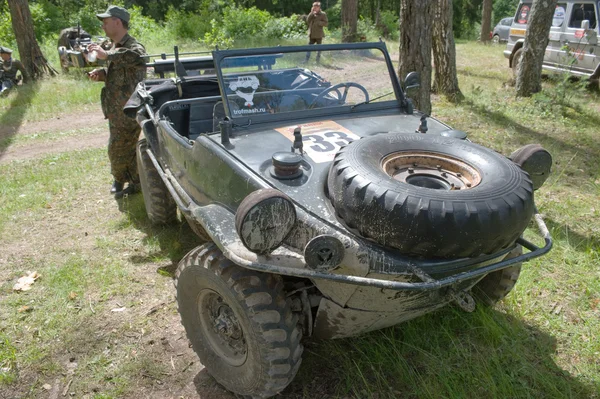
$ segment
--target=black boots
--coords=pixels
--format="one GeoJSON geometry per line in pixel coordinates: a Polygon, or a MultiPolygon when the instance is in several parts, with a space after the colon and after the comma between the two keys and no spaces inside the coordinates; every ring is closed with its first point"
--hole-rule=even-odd
{"type": "Polygon", "coordinates": [[[115,199],[119,199],[125,197],[123,196],[134,194],[140,191],[139,183],[133,183],[129,182],[127,186],[124,189],[124,183],[118,182],[119,181],[114,181],[110,191],[112,195],[114,195],[115,199]]]}
{"type": "Polygon", "coordinates": [[[110,192],[113,195],[124,190],[123,189],[124,184],[120,182],[116,181],[114,181],[111,187],[110,192]]]}

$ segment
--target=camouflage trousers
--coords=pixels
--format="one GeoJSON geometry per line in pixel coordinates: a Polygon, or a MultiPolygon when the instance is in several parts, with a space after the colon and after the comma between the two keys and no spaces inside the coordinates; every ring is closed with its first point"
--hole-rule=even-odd
{"type": "Polygon", "coordinates": [[[109,118],[109,128],[110,134],[108,146],[108,155],[111,166],[111,173],[116,181],[123,183],[129,182],[138,183],[139,178],[136,161],[136,145],[139,139],[141,129],[135,120],[124,116],[116,118],[109,118]]]}

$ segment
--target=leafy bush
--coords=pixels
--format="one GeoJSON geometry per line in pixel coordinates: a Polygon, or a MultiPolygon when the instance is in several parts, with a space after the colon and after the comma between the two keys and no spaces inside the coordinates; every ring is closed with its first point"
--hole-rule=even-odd
{"type": "Polygon", "coordinates": [[[154,43],[158,45],[167,43],[168,44],[172,44],[170,38],[165,33],[165,28],[150,17],[142,15],[142,7],[134,6],[129,9],[131,16],[129,28],[129,33],[143,44],[146,43],[154,43]]]}
{"type": "Polygon", "coordinates": [[[399,36],[399,17],[395,12],[385,10],[380,13],[379,23],[377,29],[380,35],[387,39],[394,40],[398,40],[399,36]]]}
{"type": "Polygon", "coordinates": [[[328,20],[328,27],[330,30],[334,30],[340,28],[341,26],[341,2],[338,2],[333,6],[324,11],[326,12],[328,20]]]}
{"type": "Polygon", "coordinates": [[[200,37],[204,37],[206,33],[211,32],[211,24],[207,21],[211,21],[216,15],[215,13],[211,13],[208,11],[199,11],[199,13],[194,13],[177,10],[171,5],[165,17],[165,26],[171,37],[176,40],[181,38],[186,39],[191,39],[195,40],[200,37]]]}
{"type": "Polygon", "coordinates": [[[29,7],[32,17],[36,38],[39,41],[46,37],[56,35],[68,22],[63,16],[61,9],[55,5],[46,1],[42,1],[40,2],[30,2],[29,7]]]}
{"type": "Polygon", "coordinates": [[[246,9],[234,6],[230,6],[225,9],[223,15],[223,28],[226,36],[235,39],[244,39],[261,33],[271,17],[267,11],[263,11],[253,7],[246,9]]]}
{"type": "Polygon", "coordinates": [[[220,27],[220,23],[215,19],[211,19],[211,31],[206,33],[200,41],[207,45],[209,47],[213,47],[217,46],[226,48],[233,47],[234,39],[226,36],[224,31],[220,27]]]}
{"type": "Polygon", "coordinates": [[[6,12],[7,13],[0,13],[0,42],[4,46],[15,48],[16,46],[16,42],[14,34],[12,30],[11,19],[10,13],[6,12]]]}
{"type": "Polygon", "coordinates": [[[264,36],[268,38],[299,39],[306,36],[307,32],[306,22],[298,15],[293,15],[289,17],[285,17],[269,19],[264,29],[264,36]]]}
{"type": "Polygon", "coordinates": [[[229,6],[224,10],[222,21],[215,19],[211,20],[211,31],[206,33],[201,41],[210,46],[217,45],[227,47],[231,47],[237,38],[243,40],[254,38],[260,35],[265,35],[264,31],[267,24],[271,20],[271,16],[268,12],[260,10],[255,7],[246,9],[235,6],[229,6]]]}

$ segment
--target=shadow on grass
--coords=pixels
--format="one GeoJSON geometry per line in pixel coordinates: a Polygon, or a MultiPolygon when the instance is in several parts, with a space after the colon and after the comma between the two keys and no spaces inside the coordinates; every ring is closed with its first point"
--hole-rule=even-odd
{"type": "Polygon", "coordinates": [[[278,396],[284,398],[386,398],[493,397],[502,398],[533,397],[593,397],[596,389],[569,375],[555,363],[556,341],[552,336],[512,316],[490,309],[479,309],[471,314],[465,314],[451,307],[400,325],[354,338],[330,341],[309,341],[305,346],[304,358],[299,374],[289,387],[278,396]]]}
{"type": "MultiPolygon", "coordinates": [[[[476,104],[470,100],[466,99],[461,102],[462,106],[474,113],[480,118],[503,129],[510,127],[514,129],[518,134],[518,139],[521,144],[534,143],[539,143],[556,155],[567,151],[574,155],[569,165],[573,168],[585,170],[596,170],[597,166],[597,161],[600,157],[600,141],[590,138],[586,140],[585,136],[579,135],[575,132],[564,139],[533,129],[509,117],[503,113],[491,110],[481,105],[476,104]],[[587,156],[574,156],[576,154],[584,154],[587,156]]],[[[587,112],[581,118],[577,123],[583,123],[590,128],[595,128],[600,125],[600,117],[587,112]]],[[[580,109],[574,109],[578,112],[584,112],[580,109]]]]}
{"type": "Polygon", "coordinates": [[[39,83],[35,81],[24,86],[19,86],[8,96],[11,96],[10,102],[6,110],[2,110],[0,114],[0,160],[12,142],[12,138],[17,132],[23,121],[26,112],[39,88],[39,83]]]}
{"type": "Polygon", "coordinates": [[[117,201],[120,211],[127,215],[128,222],[132,224],[134,228],[147,234],[144,242],[157,241],[159,249],[145,256],[133,256],[129,259],[135,264],[150,263],[165,257],[171,260],[172,264],[159,267],[157,271],[160,274],[167,275],[174,277],[178,262],[191,250],[204,242],[196,235],[185,221],[180,221],[167,225],[153,225],[148,218],[142,194],[139,193],[134,195],[126,197],[117,201]]]}
{"type": "Polygon", "coordinates": [[[587,237],[573,230],[569,227],[550,218],[546,217],[544,220],[555,241],[566,241],[570,247],[578,251],[586,253],[590,251],[600,251],[600,238],[595,236],[587,237]]]}

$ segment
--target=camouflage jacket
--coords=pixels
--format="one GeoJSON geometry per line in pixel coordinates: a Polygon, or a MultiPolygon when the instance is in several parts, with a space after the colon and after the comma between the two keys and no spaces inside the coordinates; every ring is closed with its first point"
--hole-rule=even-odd
{"type": "Polygon", "coordinates": [[[0,60],[0,81],[5,80],[9,80],[16,85],[17,81],[17,72],[20,71],[23,77],[23,82],[27,83],[28,79],[28,75],[23,65],[19,60],[11,60],[7,62],[0,60]]]}
{"type": "Polygon", "coordinates": [[[107,66],[103,68],[105,76],[105,86],[102,91],[101,96],[102,109],[105,116],[110,119],[124,117],[123,108],[131,95],[134,91],[137,84],[145,78],[146,74],[146,63],[143,57],[146,54],[144,46],[138,42],[132,37],[127,34],[119,42],[114,44],[111,50],[108,51],[107,66]]]}

